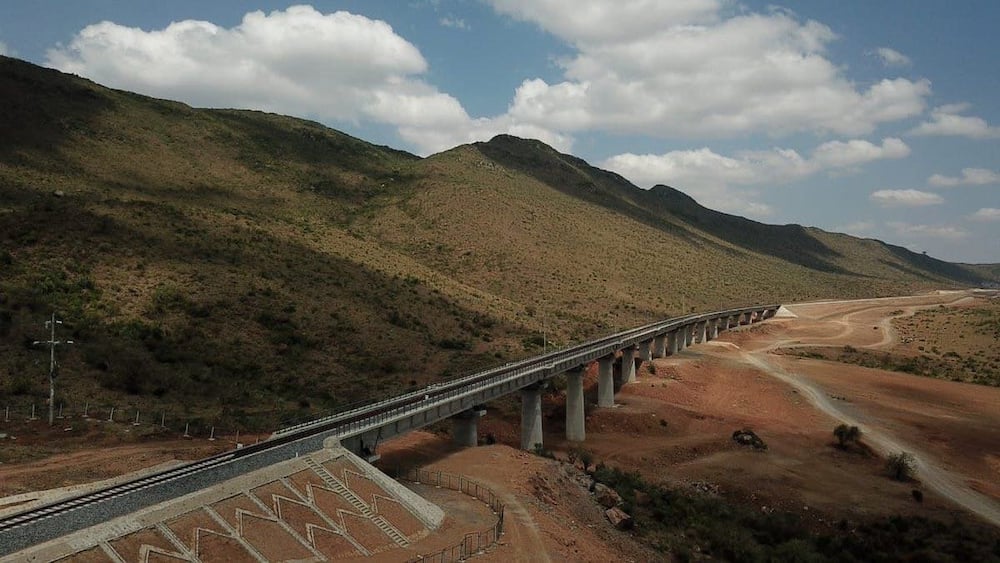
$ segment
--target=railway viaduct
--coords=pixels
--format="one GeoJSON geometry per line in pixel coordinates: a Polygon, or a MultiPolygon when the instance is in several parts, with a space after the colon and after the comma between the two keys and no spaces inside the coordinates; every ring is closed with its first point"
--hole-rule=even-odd
{"type": "Polygon", "coordinates": [[[463,446],[475,446],[478,440],[477,423],[489,401],[517,392],[521,397],[521,448],[532,449],[543,443],[541,393],[549,379],[563,374],[567,377],[566,438],[571,441],[584,441],[586,434],[584,412],[583,371],[595,361],[598,366],[598,408],[614,406],[614,371],[619,371],[622,385],[636,381],[636,363],[678,353],[690,345],[715,339],[721,331],[762,321],[775,315],[780,306],[776,304],[689,315],[656,322],[452,380],[277,431],[264,442],[200,460],[106,488],[41,506],[0,519],[0,558],[57,537],[222,483],[229,479],[321,449],[334,442],[370,460],[376,459],[379,442],[447,418],[453,419],[453,440],[463,446]]]}

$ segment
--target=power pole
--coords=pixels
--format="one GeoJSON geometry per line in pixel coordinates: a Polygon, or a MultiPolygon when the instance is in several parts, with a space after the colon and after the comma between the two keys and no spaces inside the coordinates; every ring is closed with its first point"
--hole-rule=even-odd
{"type": "Polygon", "coordinates": [[[49,346],[50,350],[50,363],[49,382],[50,386],[49,393],[49,422],[50,426],[54,424],[54,406],[56,369],[57,365],[55,357],[55,346],[65,344],[74,344],[73,340],[56,340],[55,335],[55,329],[57,324],[63,324],[62,320],[56,320],[55,313],[52,313],[51,320],[45,321],[45,326],[50,329],[50,341],[34,341],[32,345],[39,345],[44,344],[49,346]]]}

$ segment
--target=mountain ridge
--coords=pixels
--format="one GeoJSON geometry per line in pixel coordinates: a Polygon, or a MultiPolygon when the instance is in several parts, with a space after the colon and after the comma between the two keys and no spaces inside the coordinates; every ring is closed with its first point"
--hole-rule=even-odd
{"type": "Polygon", "coordinates": [[[14,59],[0,56],[0,310],[0,396],[16,401],[36,401],[45,396],[37,352],[25,343],[40,338],[40,322],[56,311],[80,345],[65,352],[63,393],[103,400],[185,409],[190,417],[260,425],[402,390],[612,330],[686,312],[757,303],[833,297],[879,296],[990,281],[994,266],[947,265],[883,243],[797,226],[771,226],[709,210],[671,187],[642,190],[621,177],[535,141],[501,135],[489,141],[459,146],[425,158],[366,142],[311,121],[249,110],[208,110],[113,89],[14,59]]]}

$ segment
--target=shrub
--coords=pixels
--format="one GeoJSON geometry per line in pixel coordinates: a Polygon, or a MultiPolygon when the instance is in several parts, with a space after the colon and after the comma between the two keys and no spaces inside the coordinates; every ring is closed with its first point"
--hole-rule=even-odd
{"type": "Polygon", "coordinates": [[[837,439],[841,448],[846,448],[848,444],[860,442],[862,431],[856,426],[849,426],[845,424],[840,424],[834,429],[833,433],[837,439]]]}
{"type": "Polygon", "coordinates": [[[913,455],[907,452],[899,452],[889,456],[886,465],[886,470],[890,477],[899,481],[906,481],[912,479],[914,472],[914,459],[913,455]]]}

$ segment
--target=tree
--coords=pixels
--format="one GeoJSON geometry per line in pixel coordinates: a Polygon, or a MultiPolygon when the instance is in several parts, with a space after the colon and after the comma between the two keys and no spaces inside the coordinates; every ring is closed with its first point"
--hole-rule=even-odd
{"type": "Polygon", "coordinates": [[[849,426],[845,424],[840,424],[834,429],[833,433],[838,440],[840,448],[846,448],[848,444],[860,442],[862,434],[861,430],[856,426],[849,426]]]}

